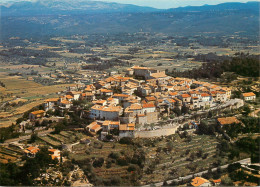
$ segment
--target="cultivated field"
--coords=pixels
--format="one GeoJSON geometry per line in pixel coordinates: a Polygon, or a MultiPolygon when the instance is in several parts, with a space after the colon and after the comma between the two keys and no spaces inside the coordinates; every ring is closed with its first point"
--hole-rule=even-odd
{"type": "Polygon", "coordinates": [[[5,73],[0,73],[0,81],[4,83],[6,88],[0,86],[0,94],[1,100],[0,107],[7,102],[13,102],[17,100],[17,98],[25,99],[27,101],[22,104],[7,108],[5,107],[0,108],[0,127],[4,127],[9,126],[18,118],[25,112],[43,103],[45,99],[58,96],[58,92],[66,90],[67,87],[71,85],[67,84],[49,86],[45,86],[26,79],[19,76],[9,76],[5,73]]]}

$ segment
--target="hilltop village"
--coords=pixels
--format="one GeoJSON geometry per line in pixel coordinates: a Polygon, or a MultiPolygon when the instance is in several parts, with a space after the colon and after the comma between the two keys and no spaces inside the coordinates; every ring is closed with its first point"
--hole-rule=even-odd
{"type": "MultiPolygon", "coordinates": [[[[14,132],[18,132],[25,135],[5,141],[1,147],[1,154],[9,155],[7,160],[7,156],[1,157],[1,162],[6,163],[11,162],[19,165],[26,169],[31,161],[44,164],[46,171],[36,178],[31,176],[32,184],[41,186],[45,180],[47,185],[85,185],[90,186],[99,184],[118,185],[122,179],[126,183],[131,176],[129,185],[138,184],[146,184],[174,178],[205,170],[209,167],[214,167],[232,162],[242,158],[241,164],[249,163],[247,155],[241,156],[227,153],[223,153],[224,149],[220,149],[218,141],[218,136],[231,141],[241,131],[240,127],[246,128],[241,132],[246,133],[248,124],[238,115],[234,115],[231,111],[228,115],[223,115],[226,111],[245,109],[244,102],[256,101],[256,95],[251,92],[242,94],[240,98],[231,99],[231,89],[210,83],[187,78],[171,77],[162,71],[147,67],[133,66],[125,71],[124,74],[111,73],[91,84],[76,84],[59,93],[59,97],[46,99],[44,103],[26,112],[23,117],[17,120],[18,129],[13,129],[14,132]],[[169,158],[177,166],[184,169],[177,174],[168,162],[169,158]],[[164,177],[160,167],[155,165],[161,162],[166,169],[164,177]],[[194,149],[184,149],[185,153],[178,147],[182,146],[187,147],[194,145],[194,149]],[[42,161],[44,155],[50,155],[49,160],[42,161]],[[69,172],[64,170],[64,165],[69,164],[69,172]],[[115,173],[120,173],[119,178],[112,178],[115,173]],[[196,163],[191,163],[195,160],[201,162],[201,166],[196,163]],[[205,118],[210,123],[205,125],[205,118]],[[101,177],[101,184],[96,175],[101,177]],[[137,178],[140,172],[142,177],[137,178]],[[162,159],[161,154],[165,154],[162,159]],[[235,128],[234,132],[230,129],[235,128]],[[165,143],[166,147],[162,148],[165,143]],[[214,113],[217,117],[213,117],[214,113]]],[[[217,175],[215,180],[210,180],[200,177],[188,177],[185,181],[177,180],[177,182],[189,183],[193,186],[201,186],[221,183],[221,175],[217,175]]],[[[30,171],[25,171],[25,175],[31,175],[30,171]]],[[[256,127],[248,131],[254,132],[256,127]]],[[[209,170],[205,176],[210,174],[209,170]]]]}
{"type": "MultiPolygon", "coordinates": [[[[146,67],[133,66],[132,68],[127,69],[125,76],[116,74],[109,76],[90,85],[82,86],[69,87],[67,91],[58,98],[47,99],[43,106],[43,110],[33,111],[29,114],[29,121],[37,121],[52,111],[60,111],[62,117],[66,112],[75,110],[75,103],[85,101],[88,103],[88,110],[81,110],[80,117],[93,121],[84,128],[88,131],[95,134],[101,131],[101,138],[103,141],[110,132],[116,129],[120,138],[125,137],[135,137],[135,130],[154,130],[149,127],[149,124],[155,124],[161,120],[178,117],[182,114],[192,115],[200,111],[211,109],[229,101],[231,96],[231,89],[204,82],[197,81],[192,79],[184,78],[176,78],[168,76],[162,71],[146,67]]],[[[78,112],[80,107],[78,104],[77,110],[78,112]]],[[[24,121],[23,125],[26,126],[24,121]]]]}

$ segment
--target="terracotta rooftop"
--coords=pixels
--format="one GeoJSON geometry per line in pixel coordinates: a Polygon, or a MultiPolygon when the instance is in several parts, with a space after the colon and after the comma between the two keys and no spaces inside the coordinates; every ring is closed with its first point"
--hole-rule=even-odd
{"type": "Polygon", "coordinates": [[[171,103],[175,103],[176,101],[173,99],[168,98],[167,101],[171,103]]]}
{"type": "Polygon", "coordinates": [[[178,95],[178,93],[176,92],[169,92],[169,95],[174,96],[178,95]]]}
{"type": "Polygon", "coordinates": [[[71,102],[67,100],[64,100],[60,102],[63,104],[71,104],[71,102]]]}
{"type": "Polygon", "coordinates": [[[248,92],[250,93],[243,93],[243,97],[247,97],[256,96],[253,92],[248,92]]]}
{"type": "Polygon", "coordinates": [[[44,110],[37,110],[39,111],[30,112],[35,115],[46,113],[45,112],[44,110]]]}
{"type": "Polygon", "coordinates": [[[184,98],[192,97],[188,94],[183,94],[181,95],[183,99],[184,98]]]}
{"type": "Polygon", "coordinates": [[[110,121],[106,121],[108,120],[104,121],[102,125],[105,126],[106,126],[110,125],[110,121]]]}
{"type": "Polygon", "coordinates": [[[191,185],[194,186],[199,186],[205,183],[209,183],[209,181],[208,180],[201,177],[194,177],[196,178],[192,179],[191,185]]]}
{"type": "Polygon", "coordinates": [[[29,151],[31,153],[35,154],[36,153],[40,150],[38,147],[34,147],[33,146],[26,148],[25,152],[26,150],[29,151]]]}
{"type": "Polygon", "coordinates": [[[144,98],[148,101],[155,101],[156,99],[156,98],[152,96],[153,97],[146,97],[144,98]]]}
{"type": "Polygon", "coordinates": [[[66,98],[69,99],[73,99],[73,96],[69,95],[66,95],[66,98]]]}
{"type": "Polygon", "coordinates": [[[164,73],[166,72],[160,72],[158,73],[152,73],[151,76],[155,78],[163,78],[168,76],[164,73]]]}
{"type": "Polygon", "coordinates": [[[108,107],[104,107],[102,110],[102,111],[111,112],[118,112],[123,108],[120,106],[112,106],[108,107]]]}
{"type": "Polygon", "coordinates": [[[211,96],[207,93],[203,93],[202,92],[201,97],[209,97],[211,96]]]}
{"type": "Polygon", "coordinates": [[[142,109],[142,106],[140,104],[136,103],[134,104],[133,104],[128,108],[131,110],[138,110],[142,109]]]}
{"type": "Polygon", "coordinates": [[[152,69],[147,67],[134,66],[133,65],[132,69],[141,70],[147,70],[152,69]]]}
{"type": "Polygon", "coordinates": [[[141,105],[144,107],[142,108],[154,108],[156,106],[152,103],[149,103],[141,105]]]}
{"type": "Polygon", "coordinates": [[[104,93],[112,93],[114,91],[106,89],[101,89],[100,91],[104,93]]]}
{"type": "Polygon", "coordinates": [[[239,119],[238,121],[236,117],[227,117],[225,118],[219,118],[217,119],[220,124],[223,125],[229,124],[236,123],[236,124],[239,123],[239,119]]]}
{"type": "Polygon", "coordinates": [[[124,98],[130,97],[130,95],[122,94],[115,94],[112,96],[119,97],[126,97],[124,98]]]}
{"type": "Polygon", "coordinates": [[[60,99],[58,98],[49,98],[51,99],[46,99],[45,102],[56,102],[60,99]]]}
{"type": "Polygon", "coordinates": [[[212,181],[215,183],[221,183],[221,179],[217,179],[212,181]]]}

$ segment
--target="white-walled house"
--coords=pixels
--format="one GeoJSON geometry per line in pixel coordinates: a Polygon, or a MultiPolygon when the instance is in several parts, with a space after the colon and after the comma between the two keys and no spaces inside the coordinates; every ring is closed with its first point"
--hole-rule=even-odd
{"type": "Polygon", "coordinates": [[[156,108],[154,104],[152,103],[146,103],[148,104],[143,104],[142,106],[143,110],[142,108],[143,112],[144,113],[151,113],[156,111],[156,108]]]}
{"type": "Polygon", "coordinates": [[[44,108],[45,111],[51,110],[54,110],[55,109],[55,105],[56,107],[59,100],[59,98],[51,98],[46,100],[45,99],[44,108]]]}
{"type": "Polygon", "coordinates": [[[247,101],[251,101],[256,99],[256,95],[252,92],[248,92],[250,93],[243,93],[242,95],[244,100],[247,101]]]}

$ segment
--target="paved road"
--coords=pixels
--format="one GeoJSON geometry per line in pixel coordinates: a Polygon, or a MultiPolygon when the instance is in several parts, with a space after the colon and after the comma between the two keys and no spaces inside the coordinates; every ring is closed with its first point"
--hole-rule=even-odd
{"type": "MultiPolygon", "coordinates": [[[[173,182],[173,181],[178,182],[184,180],[192,179],[194,175],[195,176],[201,176],[201,175],[206,173],[209,171],[207,170],[200,172],[194,174],[188,175],[184,177],[180,177],[175,179],[169,180],[166,182],[169,184],[173,182]]],[[[250,164],[251,162],[250,158],[248,158],[244,159],[233,163],[247,164],[250,164]]],[[[145,187],[150,187],[151,185],[156,186],[162,186],[163,184],[163,182],[160,182],[158,183],[151,184],[142,186],[145,187]]],[[[229,164],[227,164],[219,167],[222,169],[226,169],[227,168],[229,164]]],[[[217,169],[218,168],[213,168],[212,171],[216,171],[217,169]]]]}

